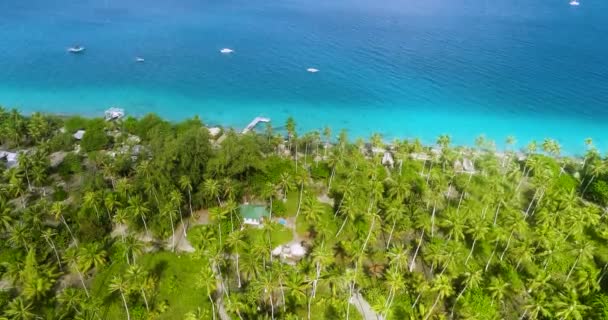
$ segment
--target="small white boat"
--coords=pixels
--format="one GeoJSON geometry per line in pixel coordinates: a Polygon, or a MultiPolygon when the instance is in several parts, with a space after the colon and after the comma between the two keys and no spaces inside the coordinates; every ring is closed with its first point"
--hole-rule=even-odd
{"type": "Polygon", "coordinates": [[[229,54],[234,52],[234,50],[229,48],[224,48],[220,50],[220,53],[225,54],[229,54]]]}
{"type": "Polygon", "coordinates": [[[68,52],[73,53],[81,53],[86,50],[85,49],[85,48],[81,46],[75,46],[67,49],[68,52]]]}
{"type": "Polygon", "coordinates": [[[135,60],[136,62],[140,62],[140,63],[145,61],[145,59],[140,57],[136,57],[135,60]]]}
{"type": "Polygon", "coordinates": [[[580,4],[580,2],[576,0],[573,0],[568,3],[572,6],[579,6],[580,4]]]}
{"type": "Polygon", "coordinates": [[[308,67],[307,72],[314,73],[316,73],[320,71],[319,69],[313,68],[309,68],[308,67]]]}

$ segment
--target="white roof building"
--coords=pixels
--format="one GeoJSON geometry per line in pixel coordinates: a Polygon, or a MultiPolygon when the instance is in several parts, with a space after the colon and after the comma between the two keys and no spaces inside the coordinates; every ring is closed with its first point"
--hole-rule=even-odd
{"type": "Polygon", "coordinates": [[[75,133],[74,133],[73,137],[78,140],[82,140],[83,137],[85,133],[85,130],[79,130],[75,133]]]}

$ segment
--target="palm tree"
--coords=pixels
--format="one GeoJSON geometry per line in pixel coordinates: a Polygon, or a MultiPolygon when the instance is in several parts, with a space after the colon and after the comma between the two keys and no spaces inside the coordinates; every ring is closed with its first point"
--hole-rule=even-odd
{"type": "Polygon", "coordinates": [[[591,185],[595,178],[608,170],[608,164],[600,159],[601,160],[598,160],[594,161],[593,165],[591,168],[591,177],[588,181],[583,190],[581,193],[581,198],[584,198],[586,192],[589,186],[591,185]]]}
{"type": "Polygon", "coordinates": [[[128,204],[129,204],[127,208],[132,215],[137,218],[141,218],[142,221],[145,229],[146,234],[148,234],[148,230],[146,222],[146,215],[149,211],[149,210],[144,203],[139,195],[137,195],[132,197],[128,200],[128,204]]]}
{"type": "Polygon", "coordinates": [[[56,256],[57,262],[60,270],[63,271],[63,269],[60,258],[56,249],[56,247],[52,238],[56,235],[51,229],[47,229],[43,231],[42,236],[56,256]]]}
{"type": "Polygon", "coordinates": [[[221,207],[214,207],[210,209],[209,210],[209,216],[212,221],[217,225],[218,229],[219,242],[219,246],[223,245],[222,239],[222,235],[221,226],[222,222],[226,217],[229,213],[224,206],[219,206],[221,207]]]}
{"type": "Polygon", "coordinates": [[[182,195],[179,191],[174,189],[170,192],[169,197],[170,201],[173,206],[177,207],[179,213],[180,221],[182,225],[182,228],[184,232],[184,237],[187,237],[187,230],[188,226],[184,224],[182,210],[182,205],[183,199],[182,195]]]}
{"type": "Polygon", "coordinates": [[[170,222],[172,233],[171,242],[171,246],[173,253],[175,250],[175,229],[173,219],[175,212],[172,204],[170,203],[166,203],[163,207],[161,211],[161,216],[166,217],[168,217],[170,222]]]}
{"type": "Polygon", "coordinates": [[[576,244],[572,249],[572,253],[576,255],[576,259],[569,272],[566,278],[566,283],[569,279],[581,259],[585,260],[589,260],[593,258],[593,254],[595,249],[594,245],[588,240],[584,240],[576,243],[576,244]]]}
{"type": "Polygon", "coordinates": [[[473,271],[465,272],[463,282],[464,286],[457,296],[453,304],[451,309],[450,318],[453,318],[454,311],[457,304],[459,300],[467,289],[477,289],[481,283],[483,279],[481,270],[477,270],[473,271]]]}
{"type": "Polygon", "coordinates": [[[401,271],[397,268],[392,267],[388,270],[386,274],[386,279],[385,283],[389,289],[389,295],[385,304],[385,308],[384,319],[387,319],[388,313],[390,310],[394,300],[395,295],[405,289],[405,283],[401,271]]]}
{"type": "Polygon", "coordinates": [[[444,275],[441,275],[434,279],[431,291],[436,293],[436,298],[428,313],[426,315],[424,319],[427,320],[432,314],[440,299],[443,299],[452,295],[453,291],[452,286],[448,277],[444,275]]]}
{"type": "Polygon", "coordinates": [[[492,305],[497,300],[504,304],[504,299],[507,292],[507,290],[510,285],[510,283],[506,282],[499,276],[500,277],[493,277],[491,278],[489,286],[487,288],[490,293],[490,295],[492,298],[492,305]]]}
{"type": "Polygon", "coordinates": [[[388,250],[390,246],[393,235],[397,222],[403,215],[405,211],[405,208],[402,201],[399,198],[395,201],[391,201],[388,205],[385,211],[385,220],[392,221],[392,226],[389,235],[386,246],[386,250],[388,250]]]}
{"type": "Polygon", "coordinates": [[[482,240],[484,240],[487,233],[488,233],[489,229],[485,224],[484,220],[476,222],[473,226],[469,227],[467,231],[473,238],[473,242],[471,246],[470,252],[465,261],[465,265],[467,265],[470,258],[472,257],[477,241],[482,240]]]}
{"type": "Polygon", "coordinates": [[[38,318],[33,312],[33,308],[32,303],[27,304],[21,297],[19,297],[12,300],[8,305],[6,311],[5,309],[5,314],[11,318],[9,319],[16,320],[28,320],[38,318]]]}
{"type": "Polygon", "coordinates": [[[54,217],[57,220],[61,221],[64,225],[68,231],[73,241],[78,246],[78,242],[74,236],[71,229],[67,223],[63,214],[66,208],[66,205],[62,202],[54,202],[51,206],[50,212],[54,217]]]}
{"type": "Polygon", "coordinates": [[[183,191],[187,191],[188,195],[189,206],[190,212],[190,216],[194,215],[193,214],[191,193],[193,188],[192,187],[189,177],[184,175],[179,178],[179,183],[180,187],[183,191]]]}
{"type": "Polygon", "coordinates": [[[130,287],[140,291],[145,303],[146,309],[149,313],[150,310],[145,290],[147,283],[148,274],[140,265],[134,264],[128,267],[126,274],[128,283],[130,287]]]}
{"type": "Polygon", "coordinates": [[[83,206],[86,210],[86,208],[91,208],[95,211],[98,221],[100,217],[97,205],[99,201],[98,193],[89,191],[84,194],[83,199],[83,206]]]}
{"type": "Polygon", "coordinates": [[[119,292],[120,295],[122,299],[125,310],[127,315],[127,319],[130,320],[130,315],[129,310],[125,296],[130,290],[129,284],[123,277],[115,275],[110,282],[109,287],[110,294],[111,293],[119,292]]]}
{"type": "Polygon", "coordinates": [[[236,231],[232,232],[227,236],[226,243],[229,248],[233,251],[235,255],[236,267],[236,272],[238,284],[238,288],[241,288],[242,283],[241,282],[240,269],[239,265],[240,251],[247,246],[247,244],[244,239],[244,233],[240,229],[236,231]]]}
{"type": "Polygon", "coordinates": [[[286,172],[284,172],[280,174],[278,186],[282,189],[283,195],[283,200],[286,201],[287,199],[287,192],[293,188],[293,184],[291,176],[286,172]]]}
{"type": "Polygon", "coordinates": [[[104,200],[104,206],[106,207],[106,211],[111,222],[112,218],[112,215],[114,211],[118,206],[120,204],[115,193],[113,192],[108,192],[105,197],[104,200]]]}
{"type": "Polygon", "coordinates": [[[79,266],[79,253],[76,248],[70,248],[64,252],[64,260],[67,265],[78,273],[82,286],[86,293],[87,297],[90,297],[88,290],[84,281],[84,278],[82,274],[81,270],[79,266]]]}
{"type": "Polygon", "coordinates": [[[220,194],[220,186],[218,181],[213,179],[208,179],[204,181],[203,186],[203,191],[206,197],[210,199],[216,199],[218,202],[218,206],[222,206],[222,203],[219,196],[220,194]]]}
{"type": "Polygon", "coordinates": [[[569,319],[573,319],[580,320],[585,319],[585,312],[591,308],[581,303],[575,290],[570,290],[567,294],[561,293],[559,295],[554,303],[556,311],[555,314],[560,320],[569,319]]]}
{"type": "Polygon", "coordinates": [[[206,265],[205,267],[204,265],[198,278],[198,286],[205,289],[207,295],[212,307],[212,312],[213,320],[217,319],[216,318],[216,314],[214,301],[212,296],[215,291],[217,286],[217,282],[213,272],[210,266],[206,265]]]}
{"type": "Polygon", "coordinates": [[[102,248],[100,244],[96,242],[91,242],[93,243],[88,243],[84,246],[79,248],[78,257],[78,261],[79,265],[84,272],[89,271],[93,267],[99,270],[103,266],[106,264],[107,252],[102,248]]]}

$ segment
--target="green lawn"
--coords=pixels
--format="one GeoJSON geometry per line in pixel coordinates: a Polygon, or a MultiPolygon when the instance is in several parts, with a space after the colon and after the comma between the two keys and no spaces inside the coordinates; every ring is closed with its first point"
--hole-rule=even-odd
{"type": "MultiPolygon", "coordinates": [[[[281,226],[279,230],[271,234],[272,248],[276,247],[282,244],[285,244],[289,242],[293,239],[293,235],[292,230],[285,227],[281,226]]],[[[249,243],[254,243],[258,238],[266,236],[264,230],[265,229],[260,229],[252,227],[248,227],[250,228],[246,228],[246,234],[249,238],[251,242],[249,243]]]]}
{"type": "Polygon", "coordinates": [[[289,193],[288,194],[287,198],[287,202],[285,202],[286,212],[286,217],[293,217],[296,215],[297,211],[299,196],[299,190],[294,190],[289,193]]]}
{"type": "MultiPolygon", "coordinates": [[[[185,313],[196,310],[200,305],[201,309],[209,308],[209,302],[204,290],[198,289],[196,285],[201,263],[188,254],[179,255],[168,252],[160,252],[142,256],[137,261],[146,271],[159,277],[158,285],[155,293],[148,298],[150,304],[157,304],[165,300],[169,308],[156,319],[183,319],[185,313]]],[[[101,317],[103,319],[122,319],[126,318],[123,306],[118,295],[110,295],[108,291],[108,284],[114,275],[123,274],[127,266],[124,262],[111,266],[95,277],[91,290],[93,295],[110,302],[103,311],[101,317]]],[[[143,313],[136,311],[143,309],[143,299],[134,292],[130,297],[129,302],[131,306],[131,316],[132,320],[144,319],[143,313]]]]}

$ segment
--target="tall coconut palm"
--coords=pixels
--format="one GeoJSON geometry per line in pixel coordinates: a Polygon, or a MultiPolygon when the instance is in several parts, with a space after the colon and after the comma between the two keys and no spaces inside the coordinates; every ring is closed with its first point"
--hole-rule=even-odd
{"type": "Polygon", "coordinates": [[[459,300],[467,289],[477,289],[481,283],[483,279],[481,270],[475,270],[469,271],[464,273],[463,285],[461,290],[457,296],[452,306],[450,314],[450,318],[453,318],[454,311],[457,304],[459,300]]]}
{"type": "Polygon", "coordinates": [[[146,221],[146,216],[149,211],[145,203],[144,203],[139,195],[131,197],[128,201],[128,206],[127,208],[132,216],[136,218],[140,218],[142,220],[146,234],[149,234],[146,221]]]}
{"type": "Polygon", "coordinates": [[[54,202],[51,206],[50,212],[56,220],[58,220],[62,222],[68,231],[71,237],[73,242],[78,246],[78,242],[74,236],[71,229],[67,223],[63,214],[66,209],[66,207],[65,203],[61,202],[54,202]]]}
{"type": "Polygon", "coordinates": [[[11,320],[30,320],[38,318],[33,312],[33,306],[31,302],[29,304],[20,297],[12,300],[8,305],[5,311],[5,314],[10,317],[11,320]]]}
{"type": "Polygon", "coordinates": [[[436,293],[436,298],[433,304],[426,315],[424,319],[427,320],[431,316],[439,301],[439,300],[443,299],[452,295],[453,291],[452,284],[451,286],[450,280],[447,276],[441,275],[436,278],[433,282],[431,291],[436,293]]]}
{"type": "Polygon", "coordinates": [[[54,253],[60,270],[63,271],[63,267],[61,263],[61,260],[57,251],[53,238],[56,234],[51,229],[47,229],[42,232],[42,236],[45,241],[54,253]]]}
{"type": "Polygon", "coordinates": [[[174,189],[169,194],[169,198],[171,203],[174,207],[178,209],[179,216],[183,231],[184,231],[184,237],[188,236],[187,235],[187,230],[188,226],[184,224],[183,216],[182,211],[182,205],[183,199],[182,195],[179,191],[174,189]]]}
{"type": "Polygon", "coordinates": [[[87,297],[90,297],[88,290],[84,281],[84,278],[81,270],[79,266],[79,253],[77,249],[72,247],[66,250],[63,256],[64,260],[67,265],[78,273],[82,286],[85,291],[87,297]]]}
{"type": "Polygon", "coordinates": [[[175,214],[175,210],[173,204],[169,203],[166,203],[162,208],[160,214],[161,212],[161,216],[169,218],[169,220],[172,232],[171,243],[171,248],[174,253],[175,249],[175,232],[174,221],[173,221],[175,214]]]}
{"type": "Polygon", "coordinates": [[[242,285],[241,280],[239,263],[240,257],[240,253],[247,245],[244,239],[244,234],[242,230],[238,230],[233,232],[232,232],[227,236],[226,243],[228,247],[235,255],[236,271],[238,287],[240,289],[242,285]]]}
{"type": "Polygon", "coordinates": [[[190,211],[190,215],[191,217],[193,213],[192,204],[192,198],[191,193],[193,188],[190,180],[187,175],[186,177],[185,175],[179,178],[179,183],[180,187],[182,190],[187,192],[188,196],[189,206],[190,211]]]}
{"type": "Polygon", "coordinates": [[[118,292],[121,296],[127,317],[127,320],[130,320],[130,314],[126,298],[125,297],[131,289],[128,282],[121,276],[115,275],[110,282],[108,288],[111,294],[112,293],[118,292]]]}
{"type": "Polygon", "coordinates": [[[214,179],[206,179],[203,183],[203,191],[206,197],[217,200],[219,206],[223,205],[222,204],[220,197],[221,189],[220,191],[220,186],[218,181],[214,179]]]}
{"type": "Polygon", "coordinates": [[[149,313],[150,310],[145,290],[147,285],[148,275],[147,271],[146,271],[139,265],[135,264],[128,267],[126,274],[127,280],[129,287],[140,291],[145,303],[146,309],[149,313]]]}
{"type": "Polygon", "coordinates": [[[213,272],[209,265],[205,265],[201,270],[198,277],[198,286],[204,289],[212,307],[212,314],[213,320],[217,319],[216,318],[215,304],[212,296],[213,296],[217,286],[217,282],[213,272]]]}

